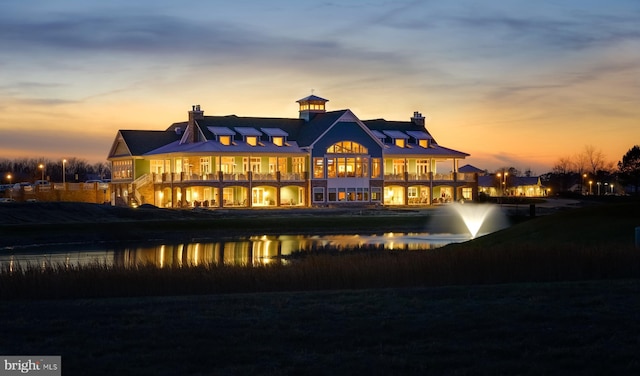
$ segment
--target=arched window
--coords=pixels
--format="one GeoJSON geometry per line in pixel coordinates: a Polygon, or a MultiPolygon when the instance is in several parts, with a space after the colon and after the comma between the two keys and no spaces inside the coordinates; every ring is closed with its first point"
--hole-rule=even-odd
{"type": "Polygon", "coordinates": [[[332,145],[327,149],[327,153],[330,154],[334,153],[339,154],[368,154],[367,148],[358,143],[350,141],[342,141],[336,143],[332,145]]]}

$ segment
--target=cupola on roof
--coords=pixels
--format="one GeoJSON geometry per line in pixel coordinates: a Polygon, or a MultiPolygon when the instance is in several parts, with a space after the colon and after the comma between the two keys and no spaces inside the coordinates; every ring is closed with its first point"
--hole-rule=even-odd
{"type": "Polygon", "coordinates": [[[300,118],[309,121],[317,114],[326,112],[325,105],[328,100],[312,94],[313,95],[308,96],[297,101],[299,104],[299,110],[300,118]]]}

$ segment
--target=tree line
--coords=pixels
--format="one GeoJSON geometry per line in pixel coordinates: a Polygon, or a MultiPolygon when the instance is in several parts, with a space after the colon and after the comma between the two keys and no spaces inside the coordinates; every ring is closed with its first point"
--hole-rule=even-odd
{"type": "Polygon", "coordinates": [[[0,172],[2,175],[0,181],[4,184],[22,182],[33,182],[36,180],[47,180],[53,182],[63,182],[63,173],[65,182],[83,182],[87,180],[100,179],[111,179],[110,163],[106,162],[99,162],[91,164],[86,160],[74,157],[63,160],[52,160],[45,158],[22,158],[10,159],[4,158],[0,159],[0,172]]]}
{"type": "MultiPolygon", "coordinates": [[[[616,163],[607,159],[602,151],[591,145],[587,145],[576,155],[560,157],[554,165],[550,172],[540,175],[542,184],[556,193],[571,192],[585,194],[601,195],[613,193],[621,193],[625,187],[632,193],[640,196],[640,146],[636,145],[629,149],[622,159],[616,163]],[[614,192],[612,187],[619,188],[614,192]]],[[[508,186],[513,186],[515,178],[523,176],[535,176],[531,168],[522,171],[512,166],[505,166],[494,171],[493,175],[498,176],[508,186]]]]}
{"type": "Polygon", "coordinates": [[[619,187],[618,193],[622,193],[623,187],[628,187],[632,193],[640,194],[640,146],[636,145],[627,151],[620,161],[616,163],[607,159],[603,152],[592,145],[588,145],[577,155],[560,157],[554,165],[552,171],[544,176],[548,184],[555,187],[556,192],[562,192],[567,191],[577,186],[582,193],[599,194],[613,193],[613,186],[619,187]]]}

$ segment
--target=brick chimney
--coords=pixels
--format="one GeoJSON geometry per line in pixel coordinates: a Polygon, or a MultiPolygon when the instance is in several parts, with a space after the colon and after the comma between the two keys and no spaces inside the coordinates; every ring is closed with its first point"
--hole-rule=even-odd
{"type": "Polygon", "coordinates": [[[417,125],[419,125],[423,127],[425,127],[425,117],[419,112],[415,111],[413,115],[413,117],[411,117],[411,122],[417,125]]]}
{"type": "Polygon", "coordinates": [[[197,133],[198,135],[196,121],[204,119],[204,111],[201,110],[200,105],[193,105],[192,110],[188,112],[188,123],[186,128],[184,132],[186,136],[183,136],[183,141],[186,143],[193,143],[197,141],[197,133]]]}

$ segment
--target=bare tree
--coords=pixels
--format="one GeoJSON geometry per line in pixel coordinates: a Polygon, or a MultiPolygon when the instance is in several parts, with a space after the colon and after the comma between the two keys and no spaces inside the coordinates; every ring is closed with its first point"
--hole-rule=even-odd
{"type": "Polygon", "coordinates": [[[556,174],[563,174],[561,175],[572,173],[573,163],[570,157],[566,156],[568,157],[562,157],[557,161],[553,167],[553,172],[556,174]]]}
{"type": "Polygon", "coordinates": [[[590,173],[594,176],[598,174],[598,171],[605,171],[607,163],[605,159],[604,153],[599,149],[597,149],[592,145],[586,145],[582,157],[584,160],[590,173]]]}

